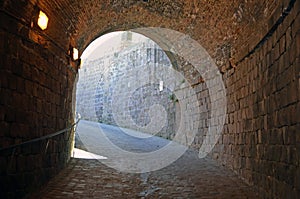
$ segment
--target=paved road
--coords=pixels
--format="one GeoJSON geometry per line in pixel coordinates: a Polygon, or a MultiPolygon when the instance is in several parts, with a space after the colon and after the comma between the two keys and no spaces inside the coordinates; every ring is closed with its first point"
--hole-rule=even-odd
{"type": "MultiPolygon", "coordinates": [[[[248,186],[244,183],[233,173],[225,168],[220,166],[214,161],[208,158],[199,159],[197,151],[187,150],[183,155],[170,165],[161,169],[144,173],[137,172],[133,173],[125,173],[110,167],[118,163],[126,167],[133,166],[125,161],[126,157],[120,157],[121,154],[114,154],[115,149],[130,152],[136,154],[142,154],[152,153],[173,144],[171,142],[164,139],[133,131],[129,131],[116,127],[84,121],[81,121],[78,127],[79,137],[83,142],[78,146],[89,150],[87,151],[76,149],[75,156],[70,162],[67,168],[63,170],[60,174],[53,179],[38,193],[32,196],[32,198],[240,198],[260,198],[255,193],[253,188],[248,186]],[[107,144],[107,136],[114,145],[107,144]]],[[[179,151],[186,148],[175,144],[173,146],[174,152],[178,146],[179,151]]]]}
{"type": "Polygon", "coordinates": [[[139,153],[155,151],[165,146],[171,142],[167,140],[156,136],[155,136],[128,129],[115,126],[98,123],[81,120],[77,128],[77,135],[79,143],[79,147],[82,147],[84,149],[88,148],[92,150],[97,153],[104,153],[101,151],[95,151],[96,149],[92,146],[99,146],[99,145],[103,146],[106,141],[105,136],[116,146],[126,151],[139,153]]]}

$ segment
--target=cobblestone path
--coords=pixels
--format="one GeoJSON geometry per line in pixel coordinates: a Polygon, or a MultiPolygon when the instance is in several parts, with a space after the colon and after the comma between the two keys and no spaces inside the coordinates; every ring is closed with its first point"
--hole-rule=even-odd
{"type": "MultiPolygon", "coordinates": [[[[31,198],[101,198],[113,198],[117,199],[122,198],[211,198],[259,198],[255,193],[254,189],[243,182],[233,173],[225,168],[218,165],[215,161],[208,158],[199,159],[197,151],[191,150],[187,150],[182,157],[163,169],[146,173],[137,174],[123,173],[107,166],[100,161],[95,159],[88,159],[72,158],[67,167],[54,178],[39,192],[31,196],[31,198]]],[[[129,142],[128,144],[135,144],[129,142]]]]}

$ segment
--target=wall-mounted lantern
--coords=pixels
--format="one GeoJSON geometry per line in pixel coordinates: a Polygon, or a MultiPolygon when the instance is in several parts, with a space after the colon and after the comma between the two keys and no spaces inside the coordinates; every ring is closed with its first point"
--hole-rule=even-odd
{"type": "Polygon", "coordinates": [[[44,33],[41,32],[46,29],[47,29],[48,25],[49,19],[46,14],[37,7],[36,7],[33,13],[30,26],[31,27],[28,34],[29,39],[30,39],[36,43],[44,47],[44,48],[48,48],[50,44],[50,42],[49,38],[46,37],[44,33]]]}
{"type": "Polygon", "coordinates": [[[72,52],[73,50],[72,57],[74,61],[78,60],[79,56],[79,54],[78,49],[74,48],[73,48],[72,52]]]}
{"type": "Polygon", "coordinates": [[[46,14],[44,12],[40,11],[39,14],[38,20],[37,23],[39,27],[43,30],[45,30],[47,28],[49,19],[48,18],[46,14]]]}
{"type": "Polygon", "coordinates": [[[69,47],[68,53],[67,51],[69,57],[71,58],[70,62],[71,66],[75,67],[73,68],[77,67],[75,68],[80,69],[81,65],[81,59],[79,57],[79,53],[78,49],[74,48],[71,44],[69,47]]]}

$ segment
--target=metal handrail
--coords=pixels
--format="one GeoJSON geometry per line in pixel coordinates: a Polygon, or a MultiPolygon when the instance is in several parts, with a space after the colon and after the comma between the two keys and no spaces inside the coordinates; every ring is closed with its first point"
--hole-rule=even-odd
{"type": "Polygon", "coordinates": [[[76,125],[79,123],[80,119],[78,119],[75,123],[64,129],[56,132],[52,134],[47,135],[37,138],[21,143],[6,147],[0,149],[0,152],[7,150],[13,149],[21,146],[29,144],[40,141],[48,139],[54,137],[67,131],[71,129],[76,125]]]}

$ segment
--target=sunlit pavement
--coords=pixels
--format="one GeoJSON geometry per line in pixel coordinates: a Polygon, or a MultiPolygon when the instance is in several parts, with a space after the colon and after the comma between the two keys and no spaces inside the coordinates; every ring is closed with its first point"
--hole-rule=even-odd
{"type": "MultiPolygon", "coordinates": [[[[102,162],[114,158],[121,158],[112,156],[107,151],[103,153],[97,151],[95,147],[83,146],[88,143],[81,143],[80,148],[88,147],[90,151],[85,151],[81,149],[76,149],[73,157],[67,167],[58,175],[49,182],[40,192],[33,195],[32,198],[259,198],[255,193],[253,188],[248,186],[244,183],[233,173],[225,168],[218,165],[215,161],[208,158],[199,159],[197,151],[187,150],[183,156],[168,166],[159,170],[145,173],[124,173],[107,166],[102,162]]],[[[113,143],[126,150],[137,152],[146,152],[159,149],[169,143],[169,141],[156,137],[149,137],[144,144],[140,139],[147,138],[147,134],[140,134],[134,131],[130,132],[131,136],[126,135],[119,129],[115,127],[106,125],[101,125],[101,129],[105,129],[105,134],[109,136],[113,143]]],[[[85,130],[87,132],[80,132],[79,137],[84,139],[84,134],[89,137],[94,133],[91,129],[100,124],[89,122],[81,121],[78,127],[78,131],[85,130]]],[[[95,140],[94,144],[100,144],[102,142],[95,140]]]]}

